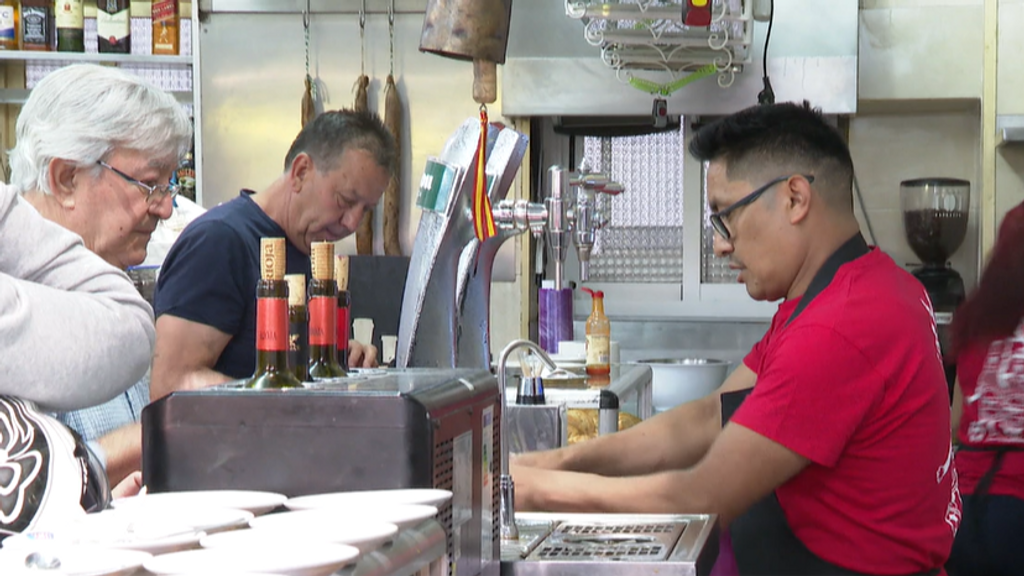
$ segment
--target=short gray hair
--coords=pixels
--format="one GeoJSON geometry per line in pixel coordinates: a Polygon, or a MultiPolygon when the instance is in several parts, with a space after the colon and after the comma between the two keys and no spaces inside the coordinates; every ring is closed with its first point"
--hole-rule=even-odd
{"type": "Polygon", "coordinates": [[[90,64],[76,64],[59,69],[45,76],[31,92],[17,119],[15,148],[10,151],[11,184],[23,193],[35,190],[51,194],[48,183],[50,161],[57,158],[74,162],[82,166],[93,166],[118,147],[150,154],[156,159],[180,160],[190,148],[193,128],[186,111],[172,96],[141,77],[113,68],[90,64]]]}

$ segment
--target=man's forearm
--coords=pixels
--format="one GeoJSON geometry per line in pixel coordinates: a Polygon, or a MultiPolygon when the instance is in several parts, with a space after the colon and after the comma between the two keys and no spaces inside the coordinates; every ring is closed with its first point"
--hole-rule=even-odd
{"type": "Polygon", "coordinates": [[[606,476],[634,476],[687,468],[696,464],[707,451],[720,429],[719,406],[717,396],[688,403],[650,419],[627,430],[585,441],[566,448],[519,456],[521,465],[549,469],[591,473],[606,476]]]}
{"type": "Polygon", "coordinates": [[[152,380],[150,397],[151,401],[155,401],[175,391],[186,390],[199,390],[225,383],[234,379],[211,368],[200,368],[187,373],[177,374],[169,374],[158,377],[155,369],[152,380]]]}
{"type": "Polygon", "coordinates": [[[515,473],[517,488],[517,508],[524,511],[529,510],[592,513],[715,513],[704,491],[692,481],[692,474],[686,471],[666,472],[643,476],[614,478],[591,474],[545,470],[527,470],[519,468],[515,473]],[[521,501],[518,497],[520,493],[526,496],[521,501]],[[523,490],[519,490],[521,482],[523,490]]]}
{"type": "Polygon", "coordinates": [[[141,427],[140,423],[132,423],[117,429],[99,438],[98,442],[105,452],[106,458],[106,467],[108,479],[111,486],[115,486],[134,471],[141,469],[142,448],[141,427]]]}

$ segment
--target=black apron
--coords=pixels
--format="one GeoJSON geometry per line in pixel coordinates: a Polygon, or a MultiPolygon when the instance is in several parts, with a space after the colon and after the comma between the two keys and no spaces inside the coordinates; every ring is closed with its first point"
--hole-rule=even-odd
{"type": "MultiPolygon", "coordinates": [[[[851,571],[832,564],[815,555],[797,538],[788,523],[774,491],[756,504],[731,523],[730,530],[736,562],[741,576],[866,576],[861,573],[851,571]]],[[[859,232],[830,256],[815,275],[797,307],[786,323],[787,327],[828,286],[841,266],[869,253],[869,247],[859,232]]],[[[721,394],[723,428],[752,390],[748,389],[721,394]]],[[[932,571],[907,576],[927,576],[939,574],[940,568],[932,571]]]]}
{"type": "Polygon", "coordinates": [[[994,453],[993,461],[989,468],[979,481],[971,495],[961,495],[965,499],[969,499],[973,509],[972,515],[975,529],[974,533],[979,539],[982,532],[981,526],[987,507],[991,485],[1002,466],[1003,460],[1007,453],[1024,451],[1024,447],[1018,446],[978,446],[966,444],[961,444],[957,449],[958,451],[977,452],[990,452],[994,453]]]}

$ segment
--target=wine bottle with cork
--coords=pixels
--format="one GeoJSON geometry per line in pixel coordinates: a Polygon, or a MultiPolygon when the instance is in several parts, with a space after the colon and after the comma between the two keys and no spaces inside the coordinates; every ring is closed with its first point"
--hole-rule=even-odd
{"type": "Polygon", "coordinates": [[[312,277],[308,288],[309,330],[309,375],[312,380],[343,377],[348,375],[337,361],[337,305],[338,291],[334,273],[334,245],[329,242],[313,242],[311,250],[312,277]]]}
{"type": "Polygon", "coordinates": [[[348,346],[350,338],[350,307],[351,303],[350,294],[347,289],[349,276],[349,257],[340,255],[336,257],[335,270],[335,277],[338,291],[337,308],[337,353],[338,361],[346,370],[350,368],[348,364],[348,346]]]}
{"type": "Polygon", "coordinates": [[[308,367],[309,358],[308,339],[308,320],[309,316],[306,304],[306,278],[304,274],[290,274],[285,276],[289,291],[289,365],[295,374],[296,378],[303,382],[310,381],[308,367]]]}
{"type": "Polygon", "coordinates": [[[288,366],[288,303],[289,291],[284,276],[286,266],[285,255],[285,238],[261,238],[260,265],[261,277],[257,285],[256,338],[256,364],[254,376],[247,384],[248,389],[276,389],[301,388],[302,384],[288,366]]]}

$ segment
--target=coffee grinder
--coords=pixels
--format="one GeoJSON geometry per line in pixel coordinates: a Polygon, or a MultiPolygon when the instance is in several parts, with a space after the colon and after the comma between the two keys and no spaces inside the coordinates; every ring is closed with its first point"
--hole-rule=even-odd
{"type": "Polygon", "coordinates": [[[949,326],[953,313],[965,297],[965,288],[962,278],[958,272],[950,267],[948,259],[961,245],[967,231],[970,195],[970,183],[964,180],[948,178],[922,178],[902,181],[900,187],[904,226],[909,244],[923,265],[911,272],[924,286],[931,300],[936,319],[940,344],[945,362],[945,374],[951,394],[956,374],[955,364],[946,356],[949,350],[949,326]]]}

